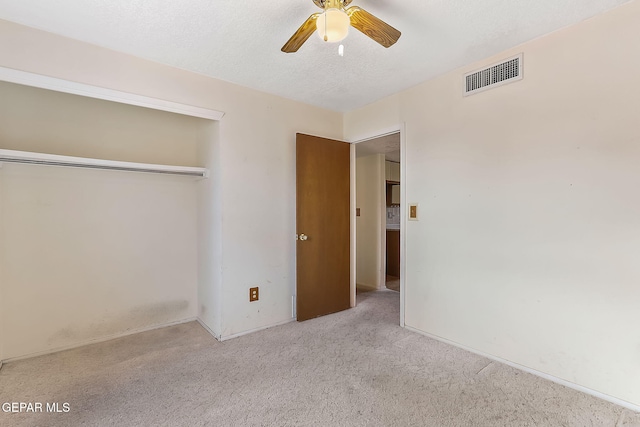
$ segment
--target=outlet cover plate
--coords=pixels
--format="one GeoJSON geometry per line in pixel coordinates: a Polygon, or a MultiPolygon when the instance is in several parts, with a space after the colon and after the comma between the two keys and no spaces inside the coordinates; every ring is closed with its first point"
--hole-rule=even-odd
{"type": "Polygon", "coordinates": [[[417,221],[419,220],[418,213],[418,204],[416,203],[410,203],[408,206],[408,220],[413,221],[417,221]]]}

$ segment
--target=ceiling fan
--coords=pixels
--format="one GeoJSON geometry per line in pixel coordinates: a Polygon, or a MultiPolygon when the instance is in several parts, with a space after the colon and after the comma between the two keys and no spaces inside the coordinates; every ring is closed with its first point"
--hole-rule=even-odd
{"type": "Polygon", "coordinates": [[[284,53],[292,53],[297,51],[316,29],[321,37],[325,42],[338,42],[346,37],[350,25],[386,48],[391,46],[401,37],[401,32],[378,18],[357,6],[346,8],[353,0],[311,0],[325,12],[312,14],[298,29],[281,49],[284,53]]]}

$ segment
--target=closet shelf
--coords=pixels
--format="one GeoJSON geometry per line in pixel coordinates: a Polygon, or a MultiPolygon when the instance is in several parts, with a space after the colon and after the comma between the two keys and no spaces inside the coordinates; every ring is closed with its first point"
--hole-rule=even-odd
{"type": "Polygon", "coordinates": [[[140,163],[77,157],[11,150],[0,149],[0,163],[4,162],[41,165],[112,170],[167,174],[189,176],[205,178],[209,178],[209,170],[204,168],[166,165],[140,163]]]}

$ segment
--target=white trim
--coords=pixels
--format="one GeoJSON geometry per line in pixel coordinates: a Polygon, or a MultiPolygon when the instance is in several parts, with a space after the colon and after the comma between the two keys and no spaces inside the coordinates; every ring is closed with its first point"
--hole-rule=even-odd
{"type": "Polygon", "coordinates": [[[196,176],[205,177],[209,177],[209,171],[205,168],[164,165],[151,164],[117,161],[67,156],[11,150],[0,149],[0,162],[13,160],[18,163],[40,162],[38,164],[54,163],[58,166],[69,167],[89,167],[101,169],[111,169],[132,171],[164,173],[196,176]]]}
{"type": "Polygon", "coordinates": [[[377,153],[382,154],[383,158],[382,164],[378,163],[378,166],[382,169],[377,172],[382,176],[378,183],[378,196],[380,200],[378,208],[379,209],[378,238],[380,245],[377,249],[378,252],[377,267],[376,275],[378,276],[378,281],[377,285],[378,289],[386,289],[386,264],[387,232],[387,216],[386,193],[387,186],[386,181],[386,160],[383,153],[377,153]]]}
{"type": "Polygon", "coordinates": [[[356,252],[357,242],[357,229],[356,210],[357,206],[356,197],[356,150],[354,144],[350,144],[350,307],[352,308],[356,306],[357,283],[356,284],[357,268],[356,252]]]}
{"type": "Polygon", "coordinates": [[[88,340],[75,344],[59,347],[52,349],[20,356],[5,359],[1,362],[7,363],[55,353],[59,352],[108,341],[140,333],[177,325],[192,322],[198,320],[194,317],[148,327],[130,330],[122,333],[114,334],[99,338],[88,340]]]}
{"type": "Polygon", "coordinates": [[[296,308],[296,295],[292,295],[292,318],[296,318],[297,314],[296,313],[297,306],[296,308]]]}
{"type": "Polygon", "coordinates": [[[225,113],[216,110],[149,97],[100,87],[47,76],[14,69],[4,67],[0,67],[0,80],[8,82],[66,93],[142,107],[212,120],[221,120],[225,113]]]}
{"type": "Polygon", "coordinates": [[[358,137],[345,140],[350,143],[355,144],[368,141],[369,140],[375,139],[391,135],[396,133],[401,132],[404,125],[397,125],[390,127],[384,128],[377,132],[363,134],[363,136],[358,136],[358,137]]]}
{"type": "Polygon", "coordinates": [[[225,341],[236,338],[246,335],[261,331],[267,329],[287,324],[296,321],[293,318],[288,320],[265,326],[253,329],[226,336],[221,336],[219,340],[221,341],[225,341]]]}
{"type": "Polygon", "coordinates": [[[405,328],[405,321],[406,269],[406,247],[407,225],[405,209],[407,197],[406,162],[406,123],[403,122],[399,127],[400,135],[400,196],[401,197],[400,204],[400,275],[400,326],[405,328]]]}
{"type": "Polygon", "coordinates": [[[640,406],[632,403],[571,382],[549,374],[510,361],[472,348],[420,330],[409,326],[405,326],[406,329],[419,334],[453,346],[509,366],[564,386],[604,400],[640,413],[640,406]]]}

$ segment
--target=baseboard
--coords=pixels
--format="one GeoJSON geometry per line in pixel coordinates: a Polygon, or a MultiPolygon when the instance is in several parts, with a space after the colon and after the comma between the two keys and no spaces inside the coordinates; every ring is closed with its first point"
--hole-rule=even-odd
{"type": "Polygon", "coordinates": [[[212,329],[210,329],[208,325],[207,325],[199,318],[196,319],[196,320],[209,334],[213,336],[216,340],[221,341],[221,340],[220,336],[214,333],[212,329]]]}
{"type": "Polygon", "coordinates": [[[198,320],[194,317],[181,320],[148,327],[130,330],[122,333],[109,335],[104,337],[89,340],[67,346],[57,347],[53,349],[32,353],[25,355],[5,359],[1,362],[7,363],[31,358],[73,349],[92,344],[95,344],[108,341],[115,339],[124,337],[135,334],[154,330],[177,325],[191,322],[198,320]]]}
{"type": "Polygon", "coordinates": [[[224,341],[236,338],[263,330],[278,326],[279,326],[293,322],[297,319],[292,318],[285,321],[280,322],[266,326],[253,329],[234,334],[226,336],[221,336],[219,340],[224,341]]]}
{"type": "Polygon", "coordinates": [[[370,285],[357,283],[356,286],[357,289],[359,289],[367,291],[373,291],[381,289],[374,285],[370,285]]]}
{"type": "Polygon", "coordinates": [[[432,334],[404,325],[407,330],[426,336],[433,339],[462,349],[489,359],[512,367],[564,386],[612,403],[631,410],[640,413],[640,406],[632,403],[597,391],[554,376],[510,361],[466,346],[432,334]]]}

